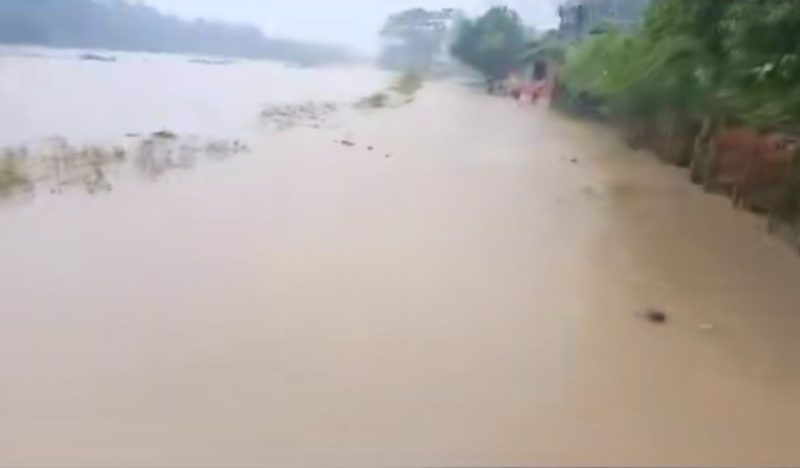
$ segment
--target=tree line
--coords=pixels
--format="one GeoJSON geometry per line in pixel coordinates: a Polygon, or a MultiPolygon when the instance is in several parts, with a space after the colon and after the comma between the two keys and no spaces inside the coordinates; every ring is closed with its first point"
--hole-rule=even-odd
{"type": "Polygon", "coordinates": [[[594,35],[569,52],[562,74],[565,84],[575,93],[588,93],[603,100],[608,112],[633,116],[645,116],[661,112],[675,113],[687,118],[701,116],[764,127],[797,128],[800,118],[800,5],[796,0],[654,0],[647,11],[642,27],[632,32],[611,31],[594,35]]]}
{"type": "Polygon", "coordinates": [[[264,58],[300,62],[317,62],[345,59],[347,54],[337,47],[286,40],[268,38],[255,26],[203,20],[187,21],[171,15],[166,15],[142,3],[116,0],[1,0],[0,5],[0,43],[38,45],[51,47],[99,49],[192,54],[250,58],[264,58]]]}
{"type": "Polygon", "coordinates": [[[432,66],[450,56],[482,73],[492,79],[502,78],[519,65],[526,48],[527,32],[518,14],[512,9],[502,6],[489,8],[481,17],[473,19],[456,9],[431,10],[416,8],[395,13],[387,19],[381,33],[384,45],[380,59],[381,64],[390,68],[403,69],[430,70],[432,66]]]}

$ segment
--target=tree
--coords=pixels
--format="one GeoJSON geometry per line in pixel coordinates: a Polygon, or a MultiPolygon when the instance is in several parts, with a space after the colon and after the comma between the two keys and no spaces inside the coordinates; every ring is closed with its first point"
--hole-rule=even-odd
{"type": "Polygon", "coordinates": [[[695,131],[699,137],[692,151],[684,151],[674,161],[691,164],[693,169],[713,166],[713,156],[707,150],[708,139],[719,125],[734,123],[745,124],[763,129],[778,128],[800,131],[800,17],[800,1],[789,0],[652,0],[641,29],[625,33],[613,31],[591,37],[569,50],[562,75],[570,96],[588,95],[601,99],[609,110],[623,121],[655,123],[659,134],[675,135],[673,131],[662,132],[661,123],[667,120],[669,129],[688,129],[682,138],[689,139],[695,131]]]}
{"type": "Polygon", "coordinates": [[[451,49],[452,54],[459,60],[481,72],[490,79],[499,79],[504,77],[518,66],[522,55],[525,49],[525,30],[517,13],[508,7],[498,6],[490,9],[482,16],[475,20],[463,19],[458,26],[455,41],[451,49]]]}
{"type": "Polygon", "coordinates": [[[728,104],[723,98],[730,86],[727,70],[727,52],[724,46],[724,28],[729,8],[738,0],[654,0],[646,12],[644,23],[640,29],[627,32],[609,31],[594,35],[576,46],[569,52],[562,76],[570,92],[566,96],[590,96],[602,100],[607,113],[624,122],[631,144],[639,144],[665,145],[664,156],[677,164],[690,164],[693,157],[693,141],[698,134],[709,134],[727,111],[728,104]]]}
{"type": "MultiPolygon", "coordinates": [[[[709,142],[721,126],[746,125],[750,131],[779,130],[796,134],[800,133],[800,39],[800,3],[796,0],[652,0],[641,29],[624,33],[612,31],[592,37],[569,50],[561,76],[569,91],[562,102],[579,110],[582,95],[597,97],[622,122],[634,142],[648,144],[668,159],[679,164],[689,164],[692,180],[709,186],[714,182],[719,154],[709,142]]],[[[800,155],[793,155],[793,162],[779,169],[782,173],[758,182],[758,190],[768,193],[770,209],[800,224],[800,155]]],[[[750,186],[750,196],[756,188],[750,186]]]]}
{"type": "Polygon", "coordinates": [[[560,38],[558,31],[553,30],[546,32],[539,37],[527,43],[522,58],[527,61],[539,61],[557,63],[563,63],[566,57],[567,46],[565,41],[560,38]]]}
{"type": "Polygon", "coordinates": [[[722,41],[728,62],[727,72],[730,85],[724,97],[730,108],[743,120],[762,126],[796,127],[800,121],[800,89],[797,85],[800,80],[800,2],[784,0],[773,0],[767,3],[754,0],[737,0],[727,13],[722,41]]]}
{"type": "Polygon", "coordinates": [[[437,11],[416,8],[393,14],[387,19],[381,32],[384,44],[381,60],[384,65],[393,68],[403,68],[427,69],[443,48],[443,43],[449,28],[449,24],[456,14],[455,10],[445,9],[437,11]]]}
{"type": "Polygon", "coordinates": [[[800,2],[792,0],[653,0],[646,14],[642,29],[629,34],[624,45],[613,37],[618,33],[610,33],[607,38],[594,37],[576,47],[569,55],[565,72],[568,81],[583,91],[594,93],[616,103],[627,103],[626,110],[639,110],[643,112],[671,111],[704,116],[717,120],[731,119],[763,126],[785,126],[800,120],[800,89],[796,85],[800,77],[800,2]]]}

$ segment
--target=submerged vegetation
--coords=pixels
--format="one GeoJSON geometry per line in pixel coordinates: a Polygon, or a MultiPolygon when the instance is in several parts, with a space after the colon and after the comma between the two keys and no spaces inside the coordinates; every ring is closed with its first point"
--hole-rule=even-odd
{"type": "Polygon", "coordinates": [[[250,151],[250,146],[240,140],[209,140],[162,130],[146,136],[130,135],[112,144],[74,145],[63,138],[57,137],[18,147],[0,148],[0,199],[25,191],[37,192],[42,189],[51,193],[60,193],[69,188],[83,188],[90,193],[106,192],[112,190],[110,176],[131,169],[136,173],[151,179],[157,179],[171,171],[179,169],[190,169],[203,160],[219,160],[250,151]]]}
{"type": "Polygon", "coordinates": [[[399,76],[387,90],[376,92],[356,102],[355,107],[365,109],[378,109],[386,107],[397,107],[411,103],[415,98],[416,93],[424,86],[424,78],[420,73],[413,71],[407,71],[399,76]]]}
{"type": "Polygon", "coordinates": [[[389,95],[384,92],[377,92],[362,99],[356,103],[356,107],[365,108],[371,108],[375,109],[382,108],[386,106],[389,99],[389,95]]]}
{"type": "Polygon", "coordinates": [[[0,196],[6,196],[11,194],[18,190],[28,187],[31,183],[21,166],[21,163],[15,158],[6,156],[0,159],[0,196]]]}
{"type": "Polygon", "coordinates": [[[419,73],[412,71],[407,71],[398,78],[391,89],[403,95],[408,96],[415,94],[422,87],[424,82],[422,77],[419,73]]]}

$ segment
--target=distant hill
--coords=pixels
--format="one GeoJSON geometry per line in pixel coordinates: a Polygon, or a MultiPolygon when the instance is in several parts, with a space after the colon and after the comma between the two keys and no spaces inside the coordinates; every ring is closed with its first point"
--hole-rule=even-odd
{"type": "Polygon", "coordinates": [[[87,48],[117,50],[193,54],[233,57],[274,59],[306,64],[344,60],[348,57],[346,51],[337,47],[287,40],[268,38],[256,26],[202,20],[188,21],[169,15],[165,15],[147,5],[121,0],[0,0],[0,44],[24,44],[66,48],[87,48]]]}

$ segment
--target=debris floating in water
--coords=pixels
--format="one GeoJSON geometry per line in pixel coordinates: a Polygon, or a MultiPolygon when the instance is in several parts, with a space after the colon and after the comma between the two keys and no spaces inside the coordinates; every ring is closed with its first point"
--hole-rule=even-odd
{"type": "Polygon", "coordinates": [[[356,145],[355,143],[349,140],[341,140],[341,145],[349,147],[352,147],[356,145]]]}
{"type": "Polygon", "coordinates": [[[667,322],[668,318],[666,313],[660,310],[651,308],[641,313],[638,313],[637,316],[652,323],[657,324],[663,324],[667,322]]]}
{"type": "Polygon", "coordinates": [[[168,130],[161,130],[156,132],[155,132],[151,135],[155,138],[170,139],[176,139],[177,135],[173,132],[168,130]]]}
{"type": "Polygon", "coordinates": [[[190,59],[188,63],[207,65],[228,65],[235,64],[235,62],[231,60],[225,60],[207,59],[200,58],[196,59],[190,59]]]}
{"type": "Polygon", "coordinates": [[[107,62],[112,63],[117,61],[117,58],[113,56],[106,56],[95,54],[90,53],[86,53],[79,56],[80,60],[88,61],[92,61],[107,62]]]}

